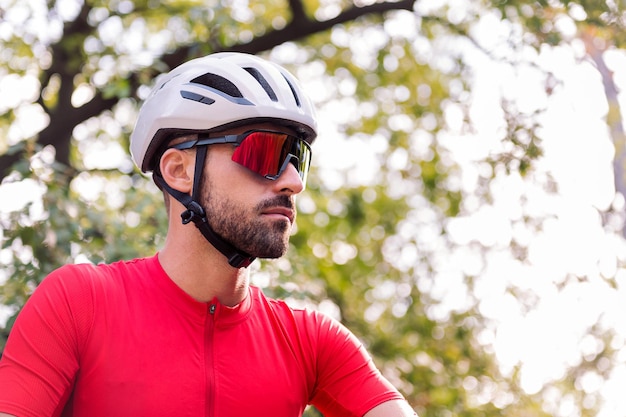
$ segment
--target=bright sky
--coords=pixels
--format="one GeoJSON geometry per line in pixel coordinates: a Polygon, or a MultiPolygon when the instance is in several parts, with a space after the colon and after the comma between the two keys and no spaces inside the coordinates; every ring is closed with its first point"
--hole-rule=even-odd
{"type": "MultiPolygon", "coordinates": [[[[626,334],[623,318],[626,314],[626,275],[616,271],[616,258],[623,258],[624,242],[604,233],[597,209],[607,209],[614,197],[612,166],[613,149],[603,120],[607,108],[599,78],[588,63],[577,64],[570,51],[558,50],[541,59],[564,83],[564,88],[548,102],[549,111],[544,119],[545,157],[539,167],[552,175],[557,182],[560,191],[558,196],[545,196],[539,188],[513,177],[505,179],[493,188],[497,198],[493,207],[485,208],[482,224],[475,223],[471,234],[478,235],[492,225],[505,225],[507,219],[521,215],[518,196],[524,191],[528,197],[527,212],[554,214],[554,218],[547,222],[542,233],[530,237],[529,266],[523,266],[497,254],[487,276],[488,290],[494,293],[485,304],[494,304],[485,313],[501,320],[495,339],[498,355],[504,366],[524,363],[522,378],[525,388],[532,393],[543,384],[562,375],[566,367],[578,363],[580,350],[587,357],[599,352],[600,347],[586,335],[586,329],[601,318],[605,326],[616,329],[624,338],[626,334]],[[511,300],[499,293],[498,279],[507,278],[513,285],[534,292],[540,300],[535,311],[525,315],[511,300]],[[560,292],[557,287],[565,281],[567,274],[589,277],[583,282],[573,282],[560,292]],[[614,290],[603,277],[616,276],[618,290],[614,290]]],[[[490,84],[497,83],[514,90],[511,95],[541,97],[531,74],[514,77],[502,71],[491,71],[483,67],[483,79],[490,84]]],[[[626,407],[620,391],[607,393],[606,416],[626,415],[626,407]]],[[[558,411],[560,415],[573,415],[574,403],[560,402],[558,411]]],[[[591,375],[580,389],[590,392],[598,390],[597,381],[591,375]]],[[[626,386],[623,369],[618,366],[613,384],[626,386]]],[[[614,68],[626,68],[626,59],[623,54],[615,57],[614,68]]]]}
{"type": "MultiPolygon", "coordinates": [[[[563,84],[550,99],[546,96],[537,71],[528,66],[511,67],[491,62],[479,54],[467,56],[475,70],[473,118],[477,131],[474,137],[454,131],[456,114],[452,107],[448,114],[451,131],[443,140],[463,169],[461,183],[468,191],[476,186],[483,158],[501,150],[498,120],[501,95],[515,99],[521,110],[547,106],[548,111],[543,120],[544,157],[537,167],[537,174],[524,179],[516,175],[500,176],[492,185],[493,205],[477,206],[475,212],[451,221],[448,228],[461,248],[452,255],[458,270],[449,265],[440,274],[441,279],[434,290],[451,310],[467,304],[467,294],[458,279],[466,272],[479,269],[469,243],[474,240],[492,248],[484,271],[477,282],[475,295],[479,297],[481,314],[495,321],[493,328],[482,336],[482,342],[492,346],[505,372],[521,362],[523,387],[529,392],[536,392],[542,385],[559,378],[567,367],[577,363],[581,355],[591,357],[601,349],[592,338],[586,336],[586,329],[600,319],[606,328],[615,329],[621,338],[615,341],[615,348],[622,348],[622,357],[614,366],[610,381],[603,385],[592,373],[584,378],[580,389],[588,392],[603,391],[606,405],[599,417],[626,416],[626,403],[622,399],[626,380],[626,352],[623,348],[626,332],[626,272],[617,270],[616,259],[624,261],[625,241],[604,232],[598,212],[609,207],[614,197],[612,166],[613,148],[604,122],[606,104],[599,75],[588,62],[579,62],[580,51],[561,48],[544,51],[541,56],[531,58],[544,69],[550,69],[563,84]],[[522,227],[511,227],[510,219],[519,220],[524,214],[552,216],[541,233],[534,234],[522,227]],[[524,265],[510,256],[507,245],[513,237],[529,243],[528,261],[524,265]],[[510,285],[534,296],[539,300],[534,310],[525,312],[519,301],[505,291],[510,285]],[[547,172],[558,182],[558,195],[548,195],[542,188],[547,172]],[[570,282],[561,289],[568,275],[588,277],[581,282],[570,282]],[[605,278],[615,277],[616,289],[610,287],[605,278]]],[[[315,146],[315,163],[322,179],[330,186],[338,186],[339,172],[349,171],[349,181],[367,182],[375,172],[376,154],[386,147],[384,138],[373,138],[356,153],[353,138],[349,143],[337,131],[338,115],[346,114],[346,102],[328,104],[320,108],[321,138],[328,137],[333,141],[318,141],[315,146]]],[[[30,183],[0,185],[0,214],[19,209],[29,201],[37,201],[37,187],[30,183]]],[[[9,76],[0,78],[0,110],[12,105],[6,98],[28,98],[34,94],[32,80],[18,80],[9,76]]],[[[622,91],[626,89],[626,54],[613,52],[606,58],[622,91]]],[[[314,97],[325,90],[316,68],[308,68],[310,77],[301,80],[314,97]]],[[[574,403],[557,399],[553,404],[555,416],[576,416],[574,403]]],[[[28,122],[15,127],[21,130],[36,128],[36,109],[26,108],[28,122]]],[[[493,28],[494,22],[485,20],[485,33],[498,33],[503,28],[493,28]]],[[[286,46],[275,51],[276,56],[297,52],[286,46]]],[[[397,22],[396,28],[415,28],[406,22],[397,22]]],[[[626,98],[621,95],[622,112],[626,113],[626,98]]],[[[363,54],[367,54],[368,42],[363,42],[363,54]]]]}
{"type": "MultiPolygon", "coordinates": [[[[601,379],[593,373],[586,375],[578,389],[588,393],[602,391],[606,403],[598,417],[626,416],[626,402],[622,399],[626,382],[626,321],[626,271],[617,270],[617,258],[623,262],[626,245],[622,239],[604,232],[598,210],[607,209],[614,201],[612,162],[614,149],[605,124],[607,106],[599,74],[588,61],[580,61],[580,50],[558,48],[545,51],[533,60],[544,69],[551,70],[563,84],[551,97],[547,97],[538,72],[529,66],[520,65],[516,69],[491,62],[479,54],[470,58],[475,69],[473,118],[478,131],[474,137],[452,134],[446,141],[457,162],[463,166],[463,184],[471,189],[482,166],[477,161],[502,149],[497,123],[501,95],[515,100],[522,111],[544,107],[549,109],[542,119],[544,157],[537,166],[537,174],[524,180],[517,175],[499,178],[492,186],[494,205],[482,206],[475,213],[452,221],[448,229],[460,244],[475,240],[492,247],[485,272],[480,277],[475,293],[481,300],[481,313],[496,322],[492,333],[485,333],[483,342],[493,345],[504,372],[522,362],[522,383],[527,392],[536,392],[544,385],[561,378],[567,368],[578,363],[582,357],[591,358],[603,348],[595,339],[587,335],[587,329],[598,321],[619,334],[613,345],[623,351],[614,366],[609,382],[603,385],[601,379]],[[552,217],[538,235],[510,225],[510,219],[518,219],[524,214],[544,214],[552,217]],[[513,259],[506,247],[513,236],[529,244],[528,262],[524,265],[513,259]],[[538,302],[532,312],[526,312],[516,299],[505,291],[509,285],[536,296],[538,302]],[[543,189],[546,174],[553,176],[560,193],[550,196],[543,189]],[[587,276],[582,282],[570,282],[560,291],[568,276],[587,276]],[[616,289],[608,282],[613,276],[616,289]],[[520,205],[522,196],[528,201],[520,205]]],[[[355,152],[354,139],[343,141],[332,121],[348,111],[344,102],[325,106],[320,115],[321,120],[330,122],[322,126],[321,137],[332,137],[332,143],[319,142],[315,150],[322,177],[329,183],[340,177],[334,173],[349,170],[349,177],[366,182],[377,172],[375,154],[385,148],[375,139],[355,152]]],[[[467,295],[452,271],[447,271],[447,286],[441,290],[450,307],[462,306],[467,295]]],[[[621,91],[626,91],[626,54],[622,51],[607,54],[606,60],[621,91]]],[[[578,416],[573,399],[555,397],[550,397],[553,416],[578,416]]],[[[476,256],[471,250],[456,254],[450,264],[472,269],[476,256]]],[[[620,96],[622,112],[626,114],[626,96],[620,96]]],[[[312,93],[323,91],[318,84],[312,93]]],[[[495,32],[486,28],[490,36],[495,32]]]]}

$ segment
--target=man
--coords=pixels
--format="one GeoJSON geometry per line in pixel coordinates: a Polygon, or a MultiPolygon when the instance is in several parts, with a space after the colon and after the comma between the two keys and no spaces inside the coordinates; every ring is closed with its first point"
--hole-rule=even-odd
{"type": "Polygon", "coordinates": [[[304,189],[316,128],[313,107],[292,76],[280,67],[248,54],[222,53],[190,61],[161,78],[141,109],[131,140],[131,156],[144,173],[152,170],[154,180],[163,191],[170,221],[164,247],[153,257],[104,265],[71,265],[60,268],[45,279],[27,303],[12,330],[0,366],[0,416],[134,416],[300,417],[308,403],[314,405],[327,416],[415,416],[414,412],[376,368],[360,343],[345,327],[318,312],[291,308],[282,302],[266,298],[259,289],[250,286],[247,267],[256,257],[276,258],[285,254],[295,214],[295,196],[304,189]]]}

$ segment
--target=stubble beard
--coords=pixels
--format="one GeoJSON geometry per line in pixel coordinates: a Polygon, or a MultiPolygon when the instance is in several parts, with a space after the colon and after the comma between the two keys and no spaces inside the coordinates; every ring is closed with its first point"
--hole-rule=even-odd
{"type": "Polygon", "coordinates": [[[212,229],[220,236],[236,248],[258,258],[268,258],[272,259],[282,257],[288,249],[291,224],[286,218],[284,221],[264,219],[261,213],[263,209],[277,206],[293,208],[293,202],[288,196],[282,195],[270,200],[263,201],[251,210],[226,198],[216,198],[211,191],[211,184],[207,184],[202,201],[207,217],[208,222],[212,229]]]}

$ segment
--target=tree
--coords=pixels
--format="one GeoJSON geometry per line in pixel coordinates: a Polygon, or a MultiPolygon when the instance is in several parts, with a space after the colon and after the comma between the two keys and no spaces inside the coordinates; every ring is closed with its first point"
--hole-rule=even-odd
{"type": "MultiPolygon", "coordinates": [[[[217,51],[236,51],[264,54],[292,69],[306,83],[323,116],[337,126],[336,138],[320,138],[319,142],[335,140],[333,151],[363,149],[363,158],[371,158],[374,172],[355,172],[352,166],[312,174],[307,192],[299,201],[298,227],[287,259],[256,264],[254,278],[268,293],[326,310],[346,323],[368,346],[384,373],[399,387],[421,416],[555,415],[544,388],[530,395],[520,387],[520,367],[502,372],[490,343],[496,324],[481,312],[477,290],[490,252],[506,250],[523,263],[528,249],[526,243],[514,239],[504,248],[474,240],[460,244],[450,233],[452,221],[492,201],[491,185],[504,175],[532,176],[536,160],[542,158],[540,112],[521,111],[515,100],[503,100],[496,122],[503,147],[486,158],[473,190],[459,186],[462,176],[447,139],[453,131],[473,133],[471,68],[467,53],[471,49],[501,62],[511,58],[486,45],[475,33],[480,22],[493,17],[503,24],[521,28],[526,38],[511,30],[510,39],[519,50],[569,42],[556,28],[558,19],[569,19],[618,34],[611,24],[622,13],[603,4],[551,4],[519,2],[431,6],[417,1],[379,2],[228,2],[91,0],[47,3],[46,7],[5,0],[0,9],[0,90],[9,88],[15,98],[0,102],[0,173],[4,184],[34,185],[42,196],[0,218],[2,244],[0,301],[13,313],[2,334],[6,338],[16,313],[42,278],[60,264],[85,260],[98,262],[151,254],[163,239],[165,215],[154,201],[160,198],[152,182],[134,170],[125,149],[136,111],[155,75],[190,58],[217,51]],[[477,260],[478,266],[453,270],[449,265],[465,255],[477,260]],[[463,294],[462,301],[451,302],[450,287],[463,294]],[[575,20],[580,7],[590,19],[575,20]]],[[[574,397],[581,405],[586,395],[575,388],[584,374],[613,354],[607,330],[597,325],[591,333],[607,347],[571,370],[560,382],[559,398],[574,397]]],[[[515,287],[505,291],[532,310],[532,297],[515,287]]],[[[517,222],[529,229],[541,229],[544,218],[527,215],[517,222]]],[[[597,405],[579,407],[580,415],[592,415],[597,405]]],[[[550,74],[545,74],[547,95],[552,87],[550,74]]],[[[314,158],[332,156],[322,147],[314,158]]]]}

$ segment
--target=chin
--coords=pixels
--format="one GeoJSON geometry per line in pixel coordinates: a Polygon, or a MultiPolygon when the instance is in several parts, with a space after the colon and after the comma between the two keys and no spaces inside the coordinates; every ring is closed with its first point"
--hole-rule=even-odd
{"type": "Polygon", "coordinates": [[[257,258],[268,259],[276,259],[280,258],[286,254],[288,247],[288,242],[283,244],[278,245],[275,241],[274,244],[269,244],[256,247],[260,250],[254,250],[250,253],[254,254],[255,252],[258,253],[257,258]]]}

